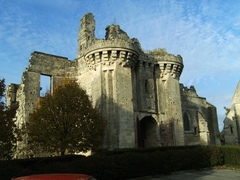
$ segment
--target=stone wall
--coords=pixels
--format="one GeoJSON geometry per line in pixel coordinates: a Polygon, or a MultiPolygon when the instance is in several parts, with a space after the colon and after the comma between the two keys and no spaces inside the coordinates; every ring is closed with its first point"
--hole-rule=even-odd
{"type": "Polygon", "coordinates": [[[234,94],[232,100],[232,104],[231,108],[225,108],[226,110],[226,116],[224,120],[224,127],[222,131],[222,133],[224,140],[224,144],[227,145],[239,145],[240,143],[240,81],[237,86],[234,94]]]}
{"type": "Polygon", "coordinates": [[[27,137],[24,130],[25,125],[29,118],[29,114],[32,113],[35,108],[40,97],[40,89],[41,91],[40,82],[40,75],[46,75],[51,77],[51,91],[53,88],[53,86],[57,85],[57,83],[61,78],[68,77],[73,77],[76,73],[76,66],[74,61],[70,61],[66,58],[58,56],[43,53],[39,52],[33,52],[29,60],[29,65],[23,73],[22,80],[17,90],[16,96],[19,106],[16,116],[17,116],[17,126],[22,129],[23,129],[22,140],[18,142],[18,146],[16,156],[18,158],[29,156],[26,154],[30,154],[29,149],[27,145],[27,137]]]}
{"type": "Polygon", "coordinates": [[[220,145],[220,141],[219,136],[220,133],[218,127],[218,121],[217,117],[216,108],[205,100],[207,99],[199,96],[198,95],[193,85],[189,88],[185,87],[182,84],[181,86],[182,106],[182,110],[183,114],[187,114],[189,118],[189,123],[190,129],[186,130],[185,131],[185,144],[188,145],[194,145],[198,144],[209,145],[216,145],[214,144],[220,145]]]}
{"type": "MultiPolygon", "coordinates": [[[[107,126],[105,131],[104,142],[101,148],[108,149],[167,146],[205,144],[203,145],[217,144],[218,125],[215,107],[208,103],[206,99],[198,96],[194,87],[187,88],[179,84],[179,80],[184,67],[182,57],[179,55],[175,56],[166,52],[162,54],[153,54],[144,52],[141,48],[140,44],[136,38],[129,38],[126,32],[122,31],[119,25],[111,25],[106,28],[106,32],[105,39],[97,39],[95,36],[95,21],[92,14],[88,13],[82,18],[79,32],[78,47],[78,54],[76,60],[71,61],[64,57],[57,56],[38,52],[33,52],[29,61],[29,65],[24,72],[21,84],[16,86],[18,90],[14,90],[13,85],[9,87],[9,98],[10,102],[19,101],[19,107],[17,113],[17,122],[19,127],[23,128],[28,119],[29,114],[35,109],[40,93],[40,75],[46,75],[51,77],[51,93],[53,88],[57,85],[59,80],[66,77],[75,78],[79,84],[84,88],[90,97],[93,103],[107,120],[107,126]],[[184,118],[187,118],[187,131],[184,118]]],[[[27,157],[30,153],[27,144],[27,137],[23,135],[23,140],[18,143],[18,148],[17,157],[27,157]]]]}

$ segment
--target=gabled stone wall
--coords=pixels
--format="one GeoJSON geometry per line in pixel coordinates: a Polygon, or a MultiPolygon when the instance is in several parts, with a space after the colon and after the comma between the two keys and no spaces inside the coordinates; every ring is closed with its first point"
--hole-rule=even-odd
{"type": "Polygon", "coordinates": [[[240,81],[237,86],[234,94],[232,100],[232,104],[231,108],[225,108],[226,110],[226,116],[224,120],[224,127],[222,131],[222,133],[224,140],[224,144],[227,145],[240,145],[240,81]]]}

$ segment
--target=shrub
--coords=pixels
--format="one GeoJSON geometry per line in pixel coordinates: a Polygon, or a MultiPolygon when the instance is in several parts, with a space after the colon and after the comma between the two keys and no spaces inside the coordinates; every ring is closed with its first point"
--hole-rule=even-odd
{"type": "MultiPolygon", "coordinates": [[[[227,147],[209,146],[180,146],[178,147],[166,147],[143,149],[128,149],[112,151],[104,151],[98,152],[93,155],[86,157],[82,156],[62,157],[47,158],[46,160],[41,161],[34,159],[25,160],[7,161],[10,164],[15,164],[15,173],[17,170],[21,171],[32,165],[35,165],[28,169],[20,175],[25,175],[37,173],[80,173],[93,175],[96,179],[101,180],[115,179],[116,180],[126,179],[153,175],[168,174],[176,171],[196,169],[211,167],[221,165],[223,165],[225,155],[225,163],[233,163],[239,164],[239,160],[240,148],[236,148],[232,149],[227,147]]],[[[8,166],[8,171],[12,171],[11,165],[8,166]]],[[[10,177],[9,175],[4,177],[10,177]]]]}
{"type": "Polygon", "coordinates": [[[240,147],[238,146],[223,146],[219,148],[223,151],[224,155],[224,164],[228,166],[232,166],[239,167],[240,165],[240,147]]]}

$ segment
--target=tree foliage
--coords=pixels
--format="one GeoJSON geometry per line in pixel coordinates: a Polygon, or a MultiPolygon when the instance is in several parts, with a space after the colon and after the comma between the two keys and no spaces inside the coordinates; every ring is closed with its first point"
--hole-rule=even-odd
{"type": "Polygon", "coordinates": [[[17,139],[18,132],[19,132],[16,126],[14,118],[15,116],[17,107],[10,107],[12,108],[7,107],[4,101],[5,93],[5,79],[0,79],[0,159],[11,159],[13,154],[14,147],[17,139]]]}
{"type": "Polygon", "coordinates": [[[27,130],[29,138],[33,145],[38,145],[43,148],[48,152],[59,153],[63,156],[66,152],[68,153],[81,152],[85,152],[89,150],[93,150],[97,148],[101,145],[103,138],[103,134],[105,126],[105,122],[96,108],[93,107],[91,102],[85,90],[82,89],[75,80],[65,79],[61,84],[54,89],[52,95],[50,92],[46,93],[45,97],[41,98],[39,102],[36,110],[30,116],[29,122],[27,125],[27,130]]]}

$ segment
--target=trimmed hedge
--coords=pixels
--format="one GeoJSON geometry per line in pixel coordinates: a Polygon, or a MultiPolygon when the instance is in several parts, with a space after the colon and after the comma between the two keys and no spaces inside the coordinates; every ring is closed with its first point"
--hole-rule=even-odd
{"type": "Polygon", "coordinates": [[[224,156],[224,164],[227,166],[235,167],[239,168],[240,166],[240,146],[223,146],[219,147],[222,152],[223,152],[224,156]]]}
{"type": "MultiPolygon", "coordinates": [[[[43,158],[38,158],[22,160],[2,161],[0,163],[0,175],[1,179],[10,179],[15,176],[20,176],[43,173],[81,173],[93,175],[96,179],[101,180],[115,179],[116,180],[127,179],[145,176],[164,174],[169,174],[172,172],[184,170],[198,169],[217,166],[224,164],[224,156],[226,152],[230,152],[230,150],[215,146],[181,146],[177,147],[171,146],[173,147],[165,147],[145,149],[128,149],[112,151],[100,151],[88,157],[80,156],[72,156],[49,158],[41,159],[43,158]]],[[[234,160],[239,163],[239,159],[240,148],[238,151],[234,151],[234,155],[229,157],[235,157],[234,160]],[[238,156],[238,159],[234,156],[238,156]]]]}

